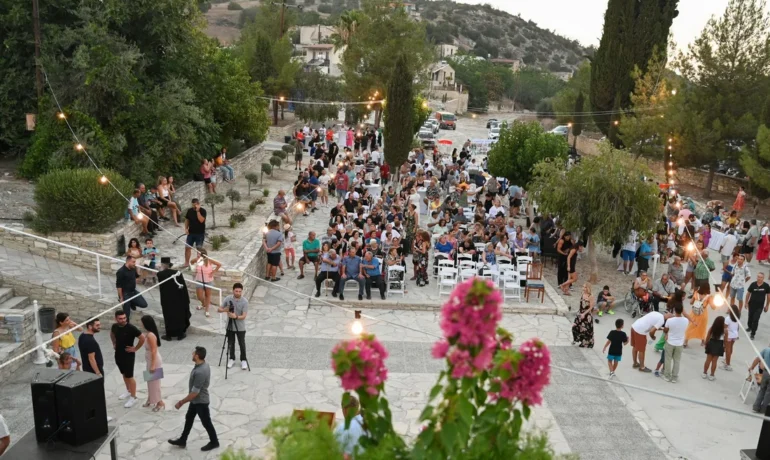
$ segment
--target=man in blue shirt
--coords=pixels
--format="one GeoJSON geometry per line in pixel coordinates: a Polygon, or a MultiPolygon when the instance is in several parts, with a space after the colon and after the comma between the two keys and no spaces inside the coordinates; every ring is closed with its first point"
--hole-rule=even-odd
{"type": "Polygon", "coordinates": [[[651,244],[653,241],[654,236],[650,235],[647,239],[642,241],[639,248],[637,261],[638,273],[642,271],[647,271],[649,268],[649,261],[654,252],[651,244]]]}
{"type": "Polygon", "coordinates": [[[365,278],[360,269],[361,265],[362,259],[356,255],[356,248],[351,245],[346,256],[342,258],[340,268],[339,297],[340,300],[344,300],[344,292],[345,283],[350,280],[356,281],[359,285],[358,300],[363,300],[363,296],[365,283],[365,278]]]}
{"type": "Polygon", "coordinates": [[[361,265],[361,269],[366,279],[366,296],[367,300],[371,300],[371,289],[372,285],[376,285],[380,292],[381,299],[385,301],[385,284],[382,279],[380,261],[374,258],[371,252],[367,251],[365,255],[365,259],[361,265]]]}
{"type": "Polygon", "coordinates": [[[351,458],[356,452],[356,446],[359,446],[359,452],[364,449],[359,445],[359,440],[365,433],[363,426],[364,421],[360,411],[360,405],[358,400],[355,396],[351,396],[347,404],[342,406],[343,413],[346,419],[350,416],[350,424],[346,428],[346,423],[343,419],[334,430],[334,434],[336,439],[340,445],[346,458],[351,458]]]}

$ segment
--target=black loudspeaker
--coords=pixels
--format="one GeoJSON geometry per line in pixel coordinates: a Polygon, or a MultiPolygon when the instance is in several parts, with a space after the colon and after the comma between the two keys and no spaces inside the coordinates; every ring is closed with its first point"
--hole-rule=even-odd
{"type": "MultiPolygon", "coordinates": [[[[766,460],[770,459],[770,422],[765,420],[762,423],[760,434],[756,451],[756,458],[762,460],[766,460]]],[[[765,411],[765,416],[770,416],[770,404],[765,411]]],[[[765,373],[765,377],[767,377],[767,373],[765,373]]]]}
{"type": "Polygon", "coordinates": [[[34,375],[31,384],[31,388],[36,438],[38,442],[45,442],[52,438],[59,426],[57,413],[55,384],[71,372],[57,369],[42,369],[34,375]]]}
{"type": "Polygon", "coordinates": [[[104,386],[104,379],[89,372],[72,372],[56,382],[55,387],[56,403],[59,425],[63,427],[57,435],[58,440],[74,446],[78,446],[104,436],[108,433],[106,405],[104,386]]]}

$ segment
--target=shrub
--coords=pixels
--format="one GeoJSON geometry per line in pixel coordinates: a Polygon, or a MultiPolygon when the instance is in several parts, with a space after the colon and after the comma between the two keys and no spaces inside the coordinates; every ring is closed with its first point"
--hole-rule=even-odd
{"type": "Polygon", "coordinates": [[[212,224],[213,222],[212,228],[216,227],[215,209],[216,205],[223,203],[226,197],[220,194],[212,193],[208,193],[203,201],[211,207],[212,219],[212,224]]]}
{"type": "Polygon", "coordinates": [[[205,14],[211,7],[211,2],[207,1],[206,1],[198,4],[198,7],[201,12],[205,14]]]}
{"type": "Polygon", "coordinates": [[[35,220],[36,216],[34,212],[28,210],[23,213],[22,220],[27,223],[31,223],[35,220]]]}
{"type": "Polygon", "coordinates": [[[263,183],[263,177],[262,175],[266,173],[266,174],[271,175],[272,173],[272,167],[270,164],[266,163],[262,163],[261,166],[261,173],[260,178],[263,183]]]}
{"type": "Polygon", "coordinates": [[[235,2],[229,2],[227,8],[229,10],[236,11],[243,10],[243,8],[239,3],[235,2]]]}
{"type": "Polygon", "coordinates": [[[229,242],[229,240],[226,236],[222,235],[216,235],[211,238],[211,240],[212,248],[215,250],[219,250],[222,246],[224,244],[228,242],[229,242]]]}
{"type": "Polygon", "coordinates": [[[317,10],[320,13],[327,14],[331,14],[333,10],[333,6],[326,4],[320,4],[322,5],[318,5],[317,10]]]}
{"type": "MultiPolygon", "coordinates": [[[[58,231],[69,232],[102,233],[108,230],[126,214],[127,202],[107,183],[100,183],[101,175],[97,170],[90,169],[70,169],[56,170],[40,176],[34,194],[37,215],[33,223],[33,228],[46,233],[58,231]]],[[[112,170],[103,171],[113,185],[126,197],[130,197],[133,190],[132,182],[112,170]]]]}
{"type": "Polygon", "coordinates": [[[281,162],[282,162],[281,158],[280,158],[276,156],[272,156],[269,161],[271,165],[272,165],[275,167],[280,168],[281,162]]]}
{"type": "Polygon", "coordinates": [[[248,183],[248,194],[250,197],[250,193],[252,189],[252,185],[256,185],[259,181],[259,177],[256,173],[252,172],[249,172],[244,176],[248,183]]]}
{"type": "Polygon", "coordinates": [[[291,145],[285,145],[281,147],[282,151],[286,153],[287,155],[292,153],[295,149],[295,147],[291,145]]]}
{"type": "Polygon", "coordinates": [[[231,211],[235,210],[234,209],[234,203],[237,202],[241,201],[241,195],[239,191],[233,188],[232,188],[226,192],[225,196],[230,199],[231,203],[231,211]]]}
{"type": "Polygon", "coordinates": [[[229,227],[234,228],[240,223],[246,222],[246,218],[243,214],[239,213],[235,213],[230,216],[229,221],[229,227]]]}
{"type": "Polygon", "coordinates": [[[243,28],[247,24],[254,21],[256,17],[259,13],[259,7],[251,7],[243,10],[240,15],[238,27],[243,28]]]}
{"type": "Polygon", "coordinates": [[[270,190],[268,189],[263,189],[263,195],[264,197],[268,197],[270,194],[270,190]]]}

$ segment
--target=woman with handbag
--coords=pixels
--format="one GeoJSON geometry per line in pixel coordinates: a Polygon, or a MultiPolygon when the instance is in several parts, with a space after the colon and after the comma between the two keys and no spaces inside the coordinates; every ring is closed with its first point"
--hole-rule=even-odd
{"type": "Polygon", "coordinates": [[[161,396],[161,380],[163,377],[162,359],[159,350],[161,342],[157,326],[152,316],[146,315],[141,318],[142,325],[146,332],[146,344],[145,348],[146,352],[146,371],[145,378],[148,388],[148,400],[142,407],[152,407],[154,413],[166,408],[161,396]]]}
{"type": "Polygon", "coordinates": [[[194,280],[201,284],[196,289],[196,293],[200,304],[197,308],[197,310],[203,309],[207,318],[210,317],[209,308],[211,301],[211,286],[214,280],[214,272],[218,271],[221,267],[220,263],[208,257],[207,252],[205,248],[198,248],[198,256],[190,261],[190,267],[195,273],[194,280]]]}

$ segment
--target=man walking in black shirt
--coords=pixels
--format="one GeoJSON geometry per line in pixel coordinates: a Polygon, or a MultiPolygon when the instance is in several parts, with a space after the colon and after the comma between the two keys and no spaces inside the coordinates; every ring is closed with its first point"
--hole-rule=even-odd
{"type": "Polygon", "coordinates": [[[100,319],[93,319],[86,323],[86,330],[78,337],[78,343],[80,354],[82,358],[82,367],[83,371],[90,372],[102,377],[104,376],[104,365],[103,358],[100,347],[93,334],[100,332],[100,319]]]}
{"type": "Polygon", "coordinates": [[[747,292],[747,297],[746,302],[748,306],[749,313],[748,318],[747,329],[751,334],[751,339],[754,339],[756,333],[758,328],[759,321],[762,311],[767,312],[770,304],[770,297],[767,296],[770,292],[770,285],[764,281],[765,274],[761,272],[757,274],[757,280],[749,285],[747,292]]]}
{"type": "Polygon", "coordinates": [[[121,311],[116,311],[115,316],[116,323],[112,325],[110,335],[115,352],[115,362],[122,375],[127,391],[118,398],[122,400],[127,399],[123,407],[130,408],[136,403],[136,383],[134,376],[135,352],[141,348],[145,341],[145,337],[138,328],[128,323],[126,314],[121,311]],[[135,347],[134,345],[134,339],[139,338],[135,347]]]}
{"type": "Polygon", "coordinates": [[[116,272],[116,286],[119,299],[121,303],[128,299],[132,299],[123,304],[123,311],[129,321],[131,310],[136,310],[137,307],[146,309],[148,305],[145,299],[140,295],[136,289],[136,280],[138,276],[136,269],[136,261],[133,257],[128,256],[124,265],[116,272]]]}
{"type": "Polygon", "coordinates": [[[205,223],[207,214],[205,209],[201,207],[199,200],[197,198],[192,200],[192,207],[187,210],[185,217],[185,233],[187,234],[185,252],[185,262],[182,269],[186,268],[189,264],[191,254],[191,250],[193,246],[200,248],[204,245],[206,224],[205,223]]]}

